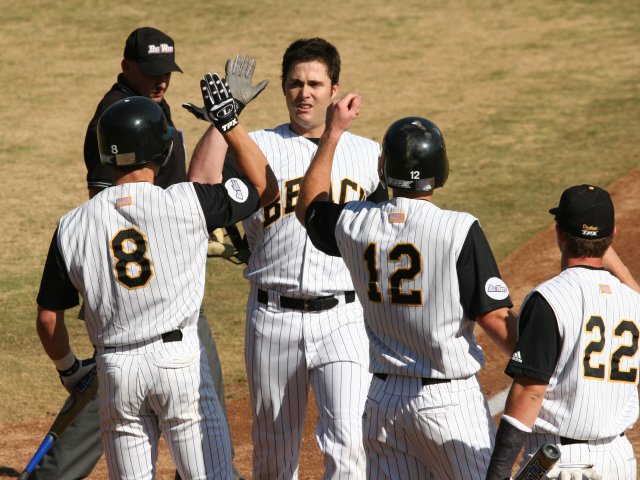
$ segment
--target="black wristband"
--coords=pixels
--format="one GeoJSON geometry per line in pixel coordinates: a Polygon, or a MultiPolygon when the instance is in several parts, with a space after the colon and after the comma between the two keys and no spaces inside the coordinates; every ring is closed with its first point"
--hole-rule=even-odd
{"type": "Polygon", "coordinates": [[[487,473],[486,480],[510,480],[513,466],[528,434],[527,432],[520,430],[504,419],[501,419],[498,430],[496,435],[495,446],[490,462],[487,473]]]}
{"type": "Polygon", "coordinates": [[[72,366],[69,368],[63,371],[57,370],[60,376],[67,377],[72,375],[79,369],[80,365],[80,363],[77,357],[76,357],[74,362],[72,366]]]}

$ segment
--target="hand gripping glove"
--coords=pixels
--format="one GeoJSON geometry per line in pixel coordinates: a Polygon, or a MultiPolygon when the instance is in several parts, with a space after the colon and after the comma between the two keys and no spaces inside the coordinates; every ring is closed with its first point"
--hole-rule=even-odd
{"type": "Polygon", "coordinates": [[[256,64],[256,60],[246,55],[243,57],[236,55],[235,60],[228,59],[225,68],[226,80],[232,93],[237,105],[237,115],[254,99],[264,90],[269,82],[269,80],[264,80],[253,86],[251,86],[256,64]]]}
{"type": "Polygon", "coordinates": [[[190,103],[183,104],[182,106],[193,114],[196,118],[208,121],[214,125],[220,132],[225,133],[229,131],[238,125],[237,112],[237,105],[225,80],[220,78],[218,74],[207,73],[200,82],[204,103],[204,107],[197,107],[190,103]]]}
{"type": "Polygon", "coordinates": [[[57,370],[61,381],[66,390],[71,394],[79,381],[88,373],[93,369],[96,368],[95,363],[95,359],[91,358],[82,360],[75,358],[73,365],[69,368],[63,371],[57,370]]]}
{"type": "Polygon", "coordinates": [[[565,465],[556,466],[550,470],[547,476],[551,480],[555,479],[560,480],[601,480],[601,475],[596,471],[595,471],[591,465],[582,465],[574,464],[576,465],[564,464],[565,465]]]}

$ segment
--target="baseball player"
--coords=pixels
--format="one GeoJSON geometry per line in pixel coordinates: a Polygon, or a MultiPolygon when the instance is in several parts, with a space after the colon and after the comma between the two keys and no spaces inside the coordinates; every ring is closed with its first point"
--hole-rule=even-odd
{"type": "MultiPolygon", "coordinates": [[[[245,221],[244,226],[251,253],[245,276],[250,282],[245,343],[250,399],[253,409],[253,479],[297,479],[301,443],[310,386],[317,402],[319,417],[316,432],[319,447],[324,457],[324,478],[364,478],[365,464],[361,418],[370,381],[368,347],[361,306],[356,297],[351,279],[342,260],[325,255],[314,247],[293,214],[302,178],[318,148],[317,144],[325,128],[326,111],[339,91],[340,58],[337,49],[323,38],[295,40],[284,52],[282,64],[282,87],[289,114],[289,122],[271,129],[257,131],[250,134],[265,154],[278,179],[282,199],[263,208],[245,221]]],[[[350,200],[364,200],[368,195],[374,201],[386,199],[386,192],[375,173],[380,146],[375,142],[349,133],[343,136],[336,150],[336,166],[332,175],[332,197],[338,204],[350,200]]],[[[207,179],[207,172],[197,168],[196,153],[189,170],[195,180],[207,179]]]]}
{"type": "MultiPolygon", "coordinates": [[[[97,138],[97,126],[99,118],[106,109],[118,100],[137,95],[148,97],[161,107],[170,126],[175,128],[168,103],[165,96],[170,84],[172,72],[182,72],[175,60],[175,44],[172,38],[159,30],[149,27],[141,27],[133,31],[127,38],[121,63],[122,70],[115,83],[100,102],[88,126],[84,142],[84,159],[87,170],[87,183],[90,198],[112,185],[114,176],[112,167],[101,163],[97,138]]],[[[97,401],[93,401],[85,408],[42,460],[31,477],[35,480],[47,480],[53,478],[60,480],[71,480],[88,476],[99,460],[103,452],[100,439],[97,401]]],[[[186,151],[181,131],[175,129],[173,148],[166,162],[159,171],[153,183],[164,188],[187,180],[186,169],[186,151]]],[[[221,366],[216,345],[203,308],[198,319],[198,331],[205,348],[217,395],[226,418],[226,408],[221,366]]],[[[233,92],[235,83],[244,81],[242,76],[230,72],[227,78],[233,92]]],[[[234,467],[234,478],[240,478],[234,467]]],[[[201,141],[206,141],[207,134],[201,141]]],[[[221,182],[220,177],[215,183],[221,182]]],[[[230,251],[229,256],[236,252],[230,251]]]]}
{"type": "Polygon", "coordinates": [[[519,338],[505,372],[514,378],[499,427],[487,480],[509,478],[517,456],[524,444],[523,460],[527,459],[544,443],[558,444],[561,454],[560,460],[546,478],[557,479],[637,479],[637,465],[632,446],[624,434],[638,419],[638,370],[640,366],[638,347],[640,320],[640,295],[603,268],[608,264],[602,260],[615,235],[614,206],[607,191],[592,185],[577,185],[564,190],[558,206],[549,211],[555,216],[557,243],[561,253],[561,273],[538,286],[528,295],[522,305],[519,322],[519,338]]]}
{"type": "Polygon", "coordinates": [[[484,479],[494,442],[494,428],[486,401],[480,389],[476,374],[483,364],[483,353],[474,336],[474,325],[478,324],[506,352],[516,343],[509,294],[477,219],[468,213],[443,210],[431,202],[435,189],[444,186],[448,176],[448,161],[443,137],[437,126],[424,118],[410,117],[398,120],[389,127],[383,140],[380,168],[386,185],[392,189],[393,199],[379,204],[357,201],[339,205],[331,201],[330,190],[336,147],[358,113],[361,99],[350,93],[330,108],[325,131],[317,153],[303,180],[296,209],[297,218],[305,224],[310,237],[316,246],[327,254],[341,256],[348,268],[362,305],[371,347],[371,371],[373,375],[363,417],[363,425],[368,479],[484,479]]]}
{"type": "Polygon", "coordinates": [[[238,123],[235,104],[224,81],[216,75],[207,74],[201,82],[207,118],[220,129],[236,154],[243,179],[237,175],[216,186],[182,182],[165,189],[153,185],[155,175],[167,159],[173,145],[174,129],[169,126],[160,106],[148,98],[135,96],[118,101],[106,110],[97,124],[101,160],[114,168],[115,183],[63,217],[53,237],[38,297],[38,332],[45,350],[59,371],[64,385],[71,389],[89,365],[77,359],[70,348],[63,311],[78,304],[78,293],[82,294],[88,335],[96,350],[99,383],[100,427],[110,479],[154,479],[160,432],[164,437],[182,478],[230,479],[232,474],[229,434],[212,382],[212,378],[196,326],[204,289],[208,231],[239,220],[277,197],[277,183],[262,153],[238,123]]]}

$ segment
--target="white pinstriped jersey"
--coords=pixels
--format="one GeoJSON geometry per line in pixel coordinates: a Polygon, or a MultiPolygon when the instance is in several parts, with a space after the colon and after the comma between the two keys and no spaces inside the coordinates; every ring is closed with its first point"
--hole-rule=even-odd
{"type": "Polygon", "coordinates": [[[638,371],[640,367],[640,355],[638,351],[640,320],[640,295],[620,282],[617,278],[604,270],[575,267],[565,270],[557,276],[533,289],[544,297],[555,313],[562,345],[557,365],[549,384],[538,418],[535,423],[535,431],[545,432],[582,440],[594,440],[615,437],[633,425],[638,417],[638,371]]]}
{"type": "MultiPolygon", "coordinates": [[[[256,131],[250,134],[264,153],[278,180],[281,196],[278,201],[256,212],[243,223],[252,254],[245,272],[245,277],[255,285],[284,293],[292,293],[315,296],[328,295],[343,291],[353,290],[351,279],[341,259],[329,256],[317,250],[308,238],[305,230],[297,220],[294,211],[302,179],[317,149],[315,143],[293,132],[287,123],[273,129],[256,131]]],[[[337,146],[332,174],[332,194],[334,202],[341,203],[351,200],[362,200],[378,187],[377,164],[380,152],[379,143],[347,132],[343,134],[337,146]]]]}
{"type": "MultiPolygon", "coordinates": [[[[446,378],[450,379],[467,377],[477,372],[485,359],[473,333],[474,323],[466,317],[462,305],[456,264],[472,224],[478,220],[468,213],[443,210],[428,201],[395,198],[387,202],[376,205],[366,202],[353,202],[346,205],[337,222],[335,234],[338,248],[352,275],[355,288],[363,306],[372,352],[371,371],[413,377],[446,378]]],[[[508,298],[508,291],[501,279],[493,277],[479,288],[492,299],[501,301],[508,298]]]]}
{"type": "MultiPolygon", "coordinates": [[[[146,182],[138,182],[109,187],[60,219],[56,241],[71,283],[84,299],[84,310],[87,328],[91,342],[96,346],[129,345],[157,338],[163,333],[196,324],[204,290],[207,247],[207,220],[193,183],[180,183],[164,189],[146,182]]],[[[251,192],[243,181],[233,178],[226,182],[226,193],[221,194],[224,187],[207,186],[217,199],[224,197],[233,199],[236,193],[244,197],[228,204],[241,205],[253,193],[254,208],[257,203],[255,191],[251,192]]],[[[219,202],[224,216],[227,207],[224,198],[219,202]]]]}

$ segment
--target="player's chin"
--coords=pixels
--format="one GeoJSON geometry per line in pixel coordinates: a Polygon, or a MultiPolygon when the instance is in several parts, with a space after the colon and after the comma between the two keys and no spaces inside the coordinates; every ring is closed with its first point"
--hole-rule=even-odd
{"type": "Polygon", "coordinates": [[[161,103],[163,99],[164,95],[164,91],[162,92],[161,92],[154,91],[149,94],[149,98],[156,103],[161,103]]]}
{"type": "Polygon", "coordinates": [[[301,114],[296,113],[292,119],[296,124],[303,128],[308,129],[313,128],[317,123],[316,119],[308,112],[304,112],[301,114]]]}

